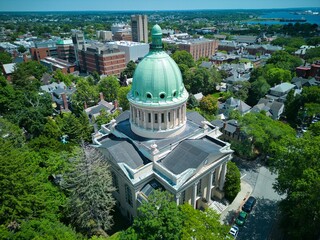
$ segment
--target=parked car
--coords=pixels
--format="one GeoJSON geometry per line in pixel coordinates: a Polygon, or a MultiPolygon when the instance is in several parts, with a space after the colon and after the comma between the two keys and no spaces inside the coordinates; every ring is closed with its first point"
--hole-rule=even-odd
{"type": "Polygon", "coordinates": [[[235,225],[233,225],[230,230],[229,233],[235,240],[239,232],[239,227],[235,225]]]}
{"type": "Polygon", "coordinates": [[[236,220],[236,224],[239,226],[243,226],[246,220],[248,214],[246,212],[242,211],[241,211],[237,219],[236,220]]]}
{"type": "Polygon", "coordinates": [[[256,199],[252,196],[250,196],[242,207],[242,210],[248,213],[250,213],[254,206],[256,202],[256,199]]]}

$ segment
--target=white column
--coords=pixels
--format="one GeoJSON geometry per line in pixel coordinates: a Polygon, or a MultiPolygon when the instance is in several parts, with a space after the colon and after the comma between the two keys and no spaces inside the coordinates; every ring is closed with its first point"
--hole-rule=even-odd
{"type": "Polygon", "coordinates": [[[154,115],[153,114],[155,113],[151,112],[151,129],[153,132],[154,128],[154,115]]]}
{"type": "Polygon", "coordinates": [[[197,191],[197,183],[199,182],[197,182],[194,184],[193,191],[192,204],[194,208],[195,209],[196,209],[196,205],[197,191]]]}
{"type": "Polygon", "coordinates": [[[132,106],[130,104],[130,122],[132,122],[133,117],[132,110],[132,106]]]}
{"type": "Polygon", "coordinates": [[[147,116],[146,118],[147,115],[145,110],[144,109],[143,114],[144,118],[143,116],[144,123],[143,121],[144,125],[144,129],[147,129],[147,116]]]}
{"type": "Polygon", "coordinates": [[[162,117],[162,113],[158,113],[158,130],[161,130],[161,123],[162,117]]]}
{"type": "Polygon", "coordinates": [[[178,124],[176,124],[176,120],[177,116],[176,117],[177,114],[176,113],[177,109],[174,109],[173,112],[173,128],[176,128],[174,127],[178,124]]]}
{"type": "Polygon", "coordinates": [[[219,189],[222,191],[224,187],[225,182],[225,178],[227,169],[227,163],[224,163],[222,166],[222,168],[220,176],[220,180],[219,189]]]}
{"type": "Polygon", "coordinates": [[[136,116],[135,107],[132,107],[132,112],[133,118],[132,119],[135,124],[136,122],[136,116]]]}
{"type": "Polygon", "coordinates": [[[178,125],[180,126],[182,123],[183,122],[182,117],[182,106],[179,107],[179,112],[178,125]]]}
{"type": "Polygon", "coordinates": [[[212,185],[213,177],[213,173],[211,172],[209,176],[209,180],[207,190],[207,196],[206,198],[209,203],[211,200],[211,195],[212,185]]]}
{"type": "Polygon", "coordinates": [[[223,167],[220,165],[214,170],[216,171],[215,174],[215,183],[219,183],[221,168],[223,167]]]}
{"type": "Polygon", "coordinates": [[[177,193],[175,197],[176,199],[176,204],[179,205],[179,201],[181,194],[179,192],[178,195],[177,193]]]}
{"type": "Polygon", "coordinates": [[[169,129],[169,122],[168,111],[166,111],[165,114],[165,123],[166,129],[169,129]]]}

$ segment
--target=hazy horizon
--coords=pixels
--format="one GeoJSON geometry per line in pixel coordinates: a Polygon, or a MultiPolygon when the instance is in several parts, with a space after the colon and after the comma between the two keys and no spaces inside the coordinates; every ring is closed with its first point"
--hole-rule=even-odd
{"type": "Polygon", "coordinates": [[[303,1],[293,0],[270,0],[265,2],[248,0],[239,1],[237,0],[230,0],[226,2],[214,2],[211,0],[187,1],[183,0],[177,0],[173,1],[169,0],[163,0],[160,2],[149,0],[140,0],[136,1],[130,0],[124,0],[116,2],[107,2],[104,0],[79,0],[75,1],[67,0],[57,0],[53,1],[43,0],[12,0],[8,1],[0,1],[0,12],[55,12],[84,11],[181,11],[204,10],[252,10],[275,9],[311,8],[320,8],[320,0],[307,0],[303,1]]]}

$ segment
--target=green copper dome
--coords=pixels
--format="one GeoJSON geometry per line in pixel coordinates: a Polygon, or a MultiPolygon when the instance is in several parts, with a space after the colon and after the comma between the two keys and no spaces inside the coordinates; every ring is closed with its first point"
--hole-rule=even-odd
{"type": "Polygon", "coordinates": [[[161,37],[162,39],[162,32],[159,25],[155,25],[152,29],[152,42],[150,51],[138,65],[134,73],[131,91],[129,94],[129,98],[137,102],[156,103],[175,101],[181,100],[181,98],[185,99],[188,95],[184,87],[180,70],[178,66],[172,58],[168,54],[163,51],[161,37]]]}

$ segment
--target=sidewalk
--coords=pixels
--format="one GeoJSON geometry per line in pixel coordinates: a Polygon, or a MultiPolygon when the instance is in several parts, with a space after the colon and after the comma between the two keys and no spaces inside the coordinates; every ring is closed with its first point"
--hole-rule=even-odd
{"type": "Polygon", "coordinates": [[[241,209],[242,206],[246,200],[250,195],[252,193],[253,189],[248,183],[243,180],[241,180],[241,189],[240,191],[232,203],[221,213],[220,218],[220,222],[223,224],[232,225],[238,213],[241,209]]]}

